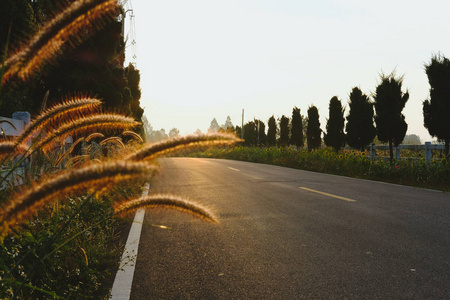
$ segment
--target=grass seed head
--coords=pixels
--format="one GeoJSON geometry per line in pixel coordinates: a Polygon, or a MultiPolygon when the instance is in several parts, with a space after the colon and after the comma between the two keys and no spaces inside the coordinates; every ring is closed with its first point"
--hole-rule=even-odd
{"type": "Polygon", "coordinates": [[[151,195],[132,200],[129,200],[119,204],[118,203],[114,209],[116,214],[122,214],[128,212],[133,211],[140,208],[170,208],[179,210],[200,218],[207,221],[216,223],[219,221],[212,212],[208,209],[192,201],[181,198],[176,196],[163,194],[158,194],[154,195],[151,195]]]}
{"type": "Polygon", "coordinates": [[[53,178],[44,180],[44,181],[27,190],[17,193],[16,197],[11,202],[6,204],[0,211],[0,234],[6,234],[9,230],[9,226],[23,221],[29,218],[37,212],[42,206],[54,201],[60,200],[72,194],[79,195],[88,192],[93,192],[107,186],[112,186],[122,181],[134,178],[143,178],[147,177],[155,172],[157,168],[145,163],[118,161],[91,165],[77,169],[72,169],[53,178]]]}
{"type": "Polygon", "coordinates": [[[204,146],[213,146],[215,143],[216,147],[223,140],[222,144],[232,144],[242,141],[232,134],[218,133],[213,134],[208,134],[190,135],[182,137],[177,137],[173,138],[163,141],[145,146],[127,157],[126,160],[139,161],[144,159],[148,159],[152,158],[161,154],[165,154],[169,152],[179,151],[188,149],[193,146],[197,146],[201,144],[204,146]]]}

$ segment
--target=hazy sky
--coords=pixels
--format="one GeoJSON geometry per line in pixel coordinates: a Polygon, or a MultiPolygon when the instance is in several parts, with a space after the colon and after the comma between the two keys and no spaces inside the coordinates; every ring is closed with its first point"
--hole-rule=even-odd
{"type": "Polygon", "coordinates": [[[136,0],[128,0],[134,11],[136,47],[127,47],[127,55],[137,55],[136,64],[141,73],[142,107],[154,130],[178,128],[183,135],[199,129],[205,132],[214,116],[221,125],[229,114],[235,125],[241,125],[241,110],[245,108],[245,122],[257,118],[266,122],[270,116],[280,117],[284,114],[290,118],[294,106],[299,107],[304,116],[312,103],[319,108],[321,128],[325,130],[329,100],[336,95],[348,109],[348,96],[352,88],[356,86],[369,95],[375,91],[381,72],[388,74],[395,70],[398,75],[404,75],[404,91],[409,90],[410,98],[403,111],[408,125],[408,134],[417,134],[424,140],[430,140],[428,132],[423,126],[422,101],[429,97],[429,87],[423,64],[429,62],[433,53],[441,53],[450,57],[450,25],[449,21],[450,2],[446,0],[409,1],[387,0],[367,1],[361,0],[136,0]]]}

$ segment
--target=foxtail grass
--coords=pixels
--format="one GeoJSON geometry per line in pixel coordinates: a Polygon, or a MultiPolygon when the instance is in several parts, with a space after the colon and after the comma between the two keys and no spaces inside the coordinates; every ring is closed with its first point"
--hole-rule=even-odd
{"type": "Polygon", "coordinates": [[[135,161],[139,161],[145,159],[150,159],[162,154],[166,154],[170,152],[180,151],[195,147],[202,146],[216,146],[220,144],[224,144],[228,145],[236,143],[242,141],[233,134],[215,133],[214,134],[210,134],[190,135],[182,137],[177,137],[167,140],[158,143],[150,144],[135,152],[126,157],[126,160],[135,161]]]}
{"type": "Polygon", "coordinates": [[[95,108],[101,105],[101,101],[94,98],[84,97],[75,97],[70,100],[54,106],[40,114],[36,119],[33,119],[29,126],[28,125],[16,141],[18,144],[30,137],[32,133],[37,131],[41,129],[50,123],[66,118],[66,119],[70,118],[70,114],[77,113],[78,115],[82,115],[85,113],[93,112],[95,108]]]}
{"type": "Polygon", "coordinates": [[[124,146],[124,145],[121,138],[119,137],[110,137],[101,141],[100,144],[102,146],[107,144],[110,143],[116,144],[123,148],[124,146]]]}
{"type": "Polygon", "coordinates": [[[85,139],[86,142],[90,142],[92,139],[99,138],[104,138],[104,135],[102,133],[96,132],[94,133],[92,133],[87,137],[85,139]]]}
{"type": "Polygon", "coordinates": [[[163,194],[156,194],[143,197],[136,199],[126,201],[116,205],[114,208],[114,212],[119,215],[134,211],[140,208],[167,208],[176,209],[181,211],[186,212],[194,216],[210,222],[218,222],[218,220],[212,212],[208,209],[204,207],[199,204],[176,196],[163,194]]]}
{"type": "Polygon", "coordinates": [[[140,162],[129,162],[119,161],[92,165],[78,169],[70,170],[51,179],[47,179],[31,188],[18,193],[11,202],[6,204],[0,211],[0,233],[3,235],[9,232],[9,226],[14,225],[28,219],[38,211],[43,206],[51,202],[63,199],[68,196],[74,194],[79,195],[89,191],[93,192],[106,186],[110,186],[132,178],[145,178],[152,174],[156,171],[156,167],[140,162]]]}
{"type": "Polygon", "coordinates": [[[27,150],[28,149],[21,145],[19,146],[17,146],[15,142],[10,141],[6,141],[4,142],[0,142],[0,159],[2,159],[8,156],[11,156],[11,154],[18,154],[25,153],[27,150]]]}
{"type": "Polygon", "coordinates": [[[34,148],[43,150],[44,152],[49,150],[55,140],[71,135],[80,135],[91,131],[106,130],[108,131],[129,129],[138,126],[140,123],[136,121],[132,118],[121,115],[113,114],[107,114],[105,113],[81,118],[62,125],[54,131],[49,132],[47,136],[35,144],[34,148]]]}
{"type": "Polygon", "coordinates": [[[132,131],[125,131],[121,134],[124,136],[130,136],[142,143],[144,142],[141,136],[138,134],[132,131]]]}
{"type": "Polygon", "coordinates": [[[73,46],[78,45],[87,38],[88,34],[94,32],[103,27],[107,20],[112,20],[118,13],[118,0],[79,0],[72,3],[66,8],[47,23],[39,32],[34,35],[28,43],[23,46],[4,62],[4,74],[2,80],[2,85],[15,75],[22,79],[27,79],[31,74],[35,73],[41,69],[45,62],[52,62],[62,51],[62,47],[69,43],[73,46]]]}

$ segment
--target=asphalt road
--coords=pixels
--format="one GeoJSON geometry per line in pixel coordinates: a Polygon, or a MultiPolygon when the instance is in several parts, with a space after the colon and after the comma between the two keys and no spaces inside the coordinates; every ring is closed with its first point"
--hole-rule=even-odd
{"type": "Polygon", "coordinates": [[[252,163],[211,159],[170,158],[160,160],[162,171],[153,184],[150,192],[168,192],[194,200],[212,208],[219,218],[220,224],[207,223],[182,212],[170,210],[148,210],[145,217],[132,289],[131,299],[404,299],[450,299],[450,195],[440,192],[252,163]]]}

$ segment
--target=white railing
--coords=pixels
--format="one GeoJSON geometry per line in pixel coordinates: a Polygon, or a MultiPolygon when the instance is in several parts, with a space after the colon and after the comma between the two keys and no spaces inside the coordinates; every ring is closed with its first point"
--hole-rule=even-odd
{"type": "MultiPolygon", "coordinates": [[[[394,147],[394,157],[397,161],[401,159],[401,151],[403,150],[424,151],[424,158],[426,162],[431,162],[432,158],[432,150],[445,150],[445,144],[433,144],[430,142],[426,142],[422,145],[406,145],[402,144],[397,147],[394,147]]],[[[370,156],[372,160],[376,160],[376,150],[389,150],[389,145],[379,145],[371,144],[370,147],[370,156]]]]}

